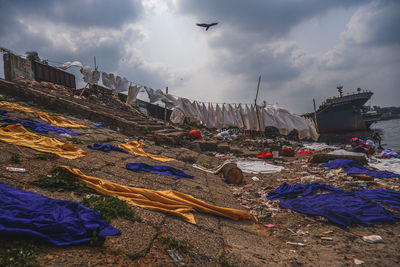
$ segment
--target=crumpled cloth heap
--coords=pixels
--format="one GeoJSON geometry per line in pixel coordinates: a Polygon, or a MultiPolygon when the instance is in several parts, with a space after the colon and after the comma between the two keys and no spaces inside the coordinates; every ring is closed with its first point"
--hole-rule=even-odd
{"type": "Polygon", "coordinates": [[[76,136],[81,134],[79,133],[65,128],[49,125],[40,121],[27,121],[23,120],[7,119],[0,119],[0,123],[11,124],[20,124],[27,128],[29,128],[34,131],[44,134],[48,134],[48,132],[51,132],[57,135],[66,134],[70,135],[71,136],[76,136]]]}
{"type": "Polygon", "coordinates": [[[400,158],[400,154],[398,154],[398,153],[388,149],[386,149],[380,153],[380,157],[389,159],[392,158],[400,158]]]}
{"type": "Polygon", "coordinates": [[[328,190],[333,191],[340,191],[342,190],[327,185],[325,184],[321,184],[314,182],[316,183],[306,184],[301,184],[297,183],[297,184],[293,186],[286,183],[284,183],[274,190],[267,195],[267,198],[271,200],[277,199],[281,199],[292,198],[299,196],[305,196],[313,194],[318,191],[328,190]]]}
{"type": "Polygon", "coordinates": [[[9,117],[8,113],[7,115],[7,110],[4,110],[0,109],[0,116],[9,117]]]}
{"type": "Polygon", "coordinates": [[[115,151],[123,152],[124,153],[129,153],[129,152],[122,149],[116,146],[108,144],[95,144],[92,146],[88,145],[87,147],[91,149],[98,150],[105,152],[108,152],[112,150],[115,151]]]}
{"type": "Polygon", "coordinates": [[[0,128],[0,140],[4,142],[27,147],[31,148],[38,151],[56,154],[58,156],[70,159],[74,159],[85,156],[86,152],[79,148],[74,146],[69,142],[63,143],[56,139],[47,137],[32,133],[28,131],[20,124],[10,125],[0,128]]]}
{"type": "Polygon", "coordinates": [[[64,200],[57,200],[42,196],[35,193],[16,189],[8,185],[0,183],[0,236],[37,238],[39,240],[48,242],[57,245],[70,245],[84,243],[90,241],[94,231],[100,240],[104,240],[105,236],[121,234],[119,230],[105,222],[100,213],[90,209],[78,203],[64,200]]]}
{"type": "Polygon", "coordinates": [[[1,101],[0,104],[0,108],[3,108],[7,110],[16,110],[25,112],[30,113],[34,113],[34,115],[39,117],[43,120],[51,124],[52,125],[60,127],[88,127],[84,124],[78,123],[67,119],[61,116],[53,116],[46,113],[47,112],[39,111],[35,110],[29,107],[23,106],[17,103],[14,103],[5,101],[1,101]]]}
{"type": "Polygon", "coordinates": [[[342,168],[348,175],[357,176],[362,176],[376,178],[392,178],[400,177],[400,174],[396,174],[392,172],[371,170],[366,168],[362,165],[353,160],[343,159],[336,159],[326,163],[325,163],[321,165],[328,168],[335,169],[342,168]]]}
{"type": "Polygon", "coordinates": [[[155,155],[144,152],[144,151],[141,147],[142,145],[143,144],[137,141],[132,141],[124,144],[119,144],[118,147],[127,151],[130,153],[141,156],[150,158],[161,161],[165,162],[175,160],[161,155],[155,155]]]}
{"type": "Polygon", "coordinates": [[[178,178],[193,178],[194,176],[187,174],[184,172],[178,169],[174,168],[170,166],[162,165],[151,165],[144,163],[126,163],[126,168],[132,171],[139,172],[146,172],[158,174],[162,174],[178,178]]]}
{"type": "Polygon", "coordinates": [[[148,189],[125,186],[98,178],[85,175],[78,169],[67,166],[59,166],[77,176],[80,181],[84,182],[87,186],[104,195],[115,196],[129,204],[144,208],[163,212],[178,216],[193,224],[197,224],[192,213],[193,212],[198,211],[226,217],[232,219],[244,219],[251,220],[251,215],[245,211],[234,209],[221,207],[209,204],[190,195],[173,190],[157,191],[148,189]]]}

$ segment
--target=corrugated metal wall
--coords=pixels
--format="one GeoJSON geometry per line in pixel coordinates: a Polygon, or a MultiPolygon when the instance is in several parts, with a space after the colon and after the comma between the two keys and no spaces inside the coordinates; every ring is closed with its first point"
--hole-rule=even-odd
{"type": "Polygon", "coordinates": [[[52,83],[57,84],[63,85],[68,87],[76,89],[75,76],[72,74],[58,69],[48,65],[42,64],[38,62],[33,62],[33,67],[35,75],[35,80],[39,82],[43,81],[52,82],[52,83]]]}

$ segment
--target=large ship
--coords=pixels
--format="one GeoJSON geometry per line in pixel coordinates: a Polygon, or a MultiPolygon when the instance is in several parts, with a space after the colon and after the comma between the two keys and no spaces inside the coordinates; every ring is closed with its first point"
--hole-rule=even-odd
{"type": "Polygon", "coordinates": [[[357,92],[345,95],[344,95],[342,90],[343,86],[337,86],[339,96],[326,99],[319,107],[316,113],[316,123],[318,127],[319,133],[338,133],[363,130],[366,130],[375,120],[366,119],[366,117],[363,113],[364,104],[370,99],[373,94],[371,91],[362,90],[358,87],[357,92]]]}

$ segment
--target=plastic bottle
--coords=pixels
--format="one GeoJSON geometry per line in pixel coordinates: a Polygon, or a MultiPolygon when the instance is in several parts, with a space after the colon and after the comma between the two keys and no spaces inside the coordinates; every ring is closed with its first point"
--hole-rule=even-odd
{"type": "Polygon", "coordinates": [[[12,172],[19,172],[23,173],[26,172],[26,169],[22,168],[8,167],[6,167],[6,170],[12,172]]]}

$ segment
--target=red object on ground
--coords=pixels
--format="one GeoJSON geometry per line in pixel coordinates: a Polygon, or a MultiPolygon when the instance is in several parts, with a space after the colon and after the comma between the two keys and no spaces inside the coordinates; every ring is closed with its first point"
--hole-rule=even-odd
{"type": "Polygon", "coordinates": [[[311,150],[307,150],[309,151],[299,151],[298,154],[310,154],[314,151],[311,150]]]}
{"type": "Polygon", "coordinates": [[[273,158],[273,154],[271,152],[267,152],[263,151],[264,152],[261,152],[257,154],[257,158],[264,159],[269,159],[273,158]]]}
{"type": "Polygon", "coordinates": [[[286,148],[282,150],[282,155],[288,157],[293,157],[295,153],[293,149],[289,147],[286,148]]]}
{"type": "Polygon", "coordinates": [[[202,139],[202,136],[200,131],[198,130],[191,130],[189,133],[189,137],[193,139],[202,139]]]}

